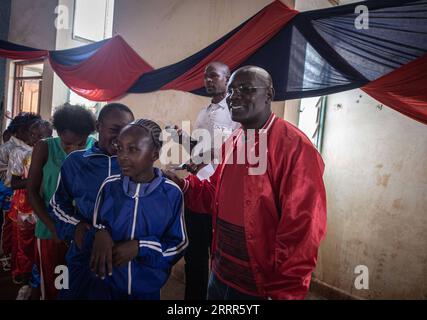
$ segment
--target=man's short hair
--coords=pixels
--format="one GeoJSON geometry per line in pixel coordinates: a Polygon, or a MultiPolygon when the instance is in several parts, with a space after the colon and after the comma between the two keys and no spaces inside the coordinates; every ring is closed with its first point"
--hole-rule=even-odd
{"type": "Polygon", "coordinates": [[[116,110],[126,112],[128,113],[134,118],[133,112],[131,111],[129,107],[123,104],[119,103],[109,103],[102,108],[98,116],[98,122],[102,122],[108,115],[108,114],[114,110],[116,110]]]}

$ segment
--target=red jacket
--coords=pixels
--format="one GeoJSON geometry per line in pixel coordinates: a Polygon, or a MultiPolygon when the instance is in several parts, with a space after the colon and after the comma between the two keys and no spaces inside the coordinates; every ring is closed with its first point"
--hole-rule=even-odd
{"type": "MultiPolygon", "coordinates": [[[[326,194],[322,178],[324,165],[320,155],[307,137],[296,127],[272,114],[264,127],[267,133],[267,171],[260,175],[245,176],[244,205],[244,226],[249,258],[259,294],[265,298],[278,299],[303,299],[308,291],[312,272],[316,266],[318,247],[326,232],[326,194]]],[[[222,174],[226,161],[223,160],[209,180],[200,181],[196,176],[191,175],[186,179],[184,188],[186,204],[189,208],[197,212],[212,213],[213,223],[213,233],[212,252],[216,251],[215,228],[219,198],[216,189],[222,178],[222,174]]],[[[240,136],[243,129],[237,129],[229,139],[240,136]]],[[[223,156],[228,157],[223,145],[223,156]]]]}

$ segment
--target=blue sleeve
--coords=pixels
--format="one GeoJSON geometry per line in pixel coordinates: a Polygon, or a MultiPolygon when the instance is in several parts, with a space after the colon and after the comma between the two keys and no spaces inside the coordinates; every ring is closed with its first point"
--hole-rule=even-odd
{"type": "Polygon", "coordinates": [[[112,235],[112,232],[109,220],[114,218],[110,216],[114,214],[114,199],[111,197],[105,196],[111,193],[110,188],[108,181],[110,181],[111,176],[104,180],[104,181],[99,190],[96,198],[94,210],[93,227],[98,230],[105,229],[112,235]]]}
{"type": "Polygon", "coordinates": [[[169,269],[183,256],[184,251],[188,244],[188,241],[185,228],[183,194],[179,192],[172,203],[174,214],[166,230],[160,239],[155,236],[139,237],[139,250],[137,259],[142,263],[153,268],[169,269]]]}
{"type": "Polygon", "coordinates": [[[73,197],[71,191],[71,187],[72,185],[68,176],[72,171],[66,169],[64,165],[61,168],[60,174],[58,178],[58,186],[50,201],[49,212],[55,223],[56,230],[59,238],[63,240],[70,241],[74,239],[75,228],[82,218],[80,214],[78,214],[73,202],[73,197]]]}

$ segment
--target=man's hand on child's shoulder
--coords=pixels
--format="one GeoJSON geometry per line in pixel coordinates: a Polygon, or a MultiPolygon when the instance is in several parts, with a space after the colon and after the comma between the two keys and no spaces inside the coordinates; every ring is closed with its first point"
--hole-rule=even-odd
{"type": "Polygon", "coordinates": [[[169,179],[176,183],[181,189],[181,191],[184,187],[185,183],[184,184],[184,179],[180,178],[177,174],[170,170],[162,170],[163,174],[169,179]]]}

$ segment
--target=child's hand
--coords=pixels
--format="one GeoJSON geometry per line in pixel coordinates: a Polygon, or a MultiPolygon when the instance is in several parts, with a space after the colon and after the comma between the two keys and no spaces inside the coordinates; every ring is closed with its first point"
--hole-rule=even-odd
{"type": "Polygon", "coordinates": [[[90,229],[90,225],[85,222],[79,222],[75,228],[74,241],[79,250],[81,250],[83,246],[83,242],[86,231],[87,231],[90,229]]]}
{"type": "Polygon", "coordinates": [[[139,248],[137,240],[132,240],[128,241],[120,242],[114,244],[113,251],[113,265],[117,267],[119,266],[123,266],[124,265],[136,257],[138,253],[138,248],[139,248]]]}
{"type": "Polygon", "coordinates": [[[112,254],[113,242],[111,237],[108,231],[104,230],[101,230],[96,232],[91,255],[90,264],[91,270],[103,279],[105,278],[106,272],[110,275],[112,275],[112,254]]]}

